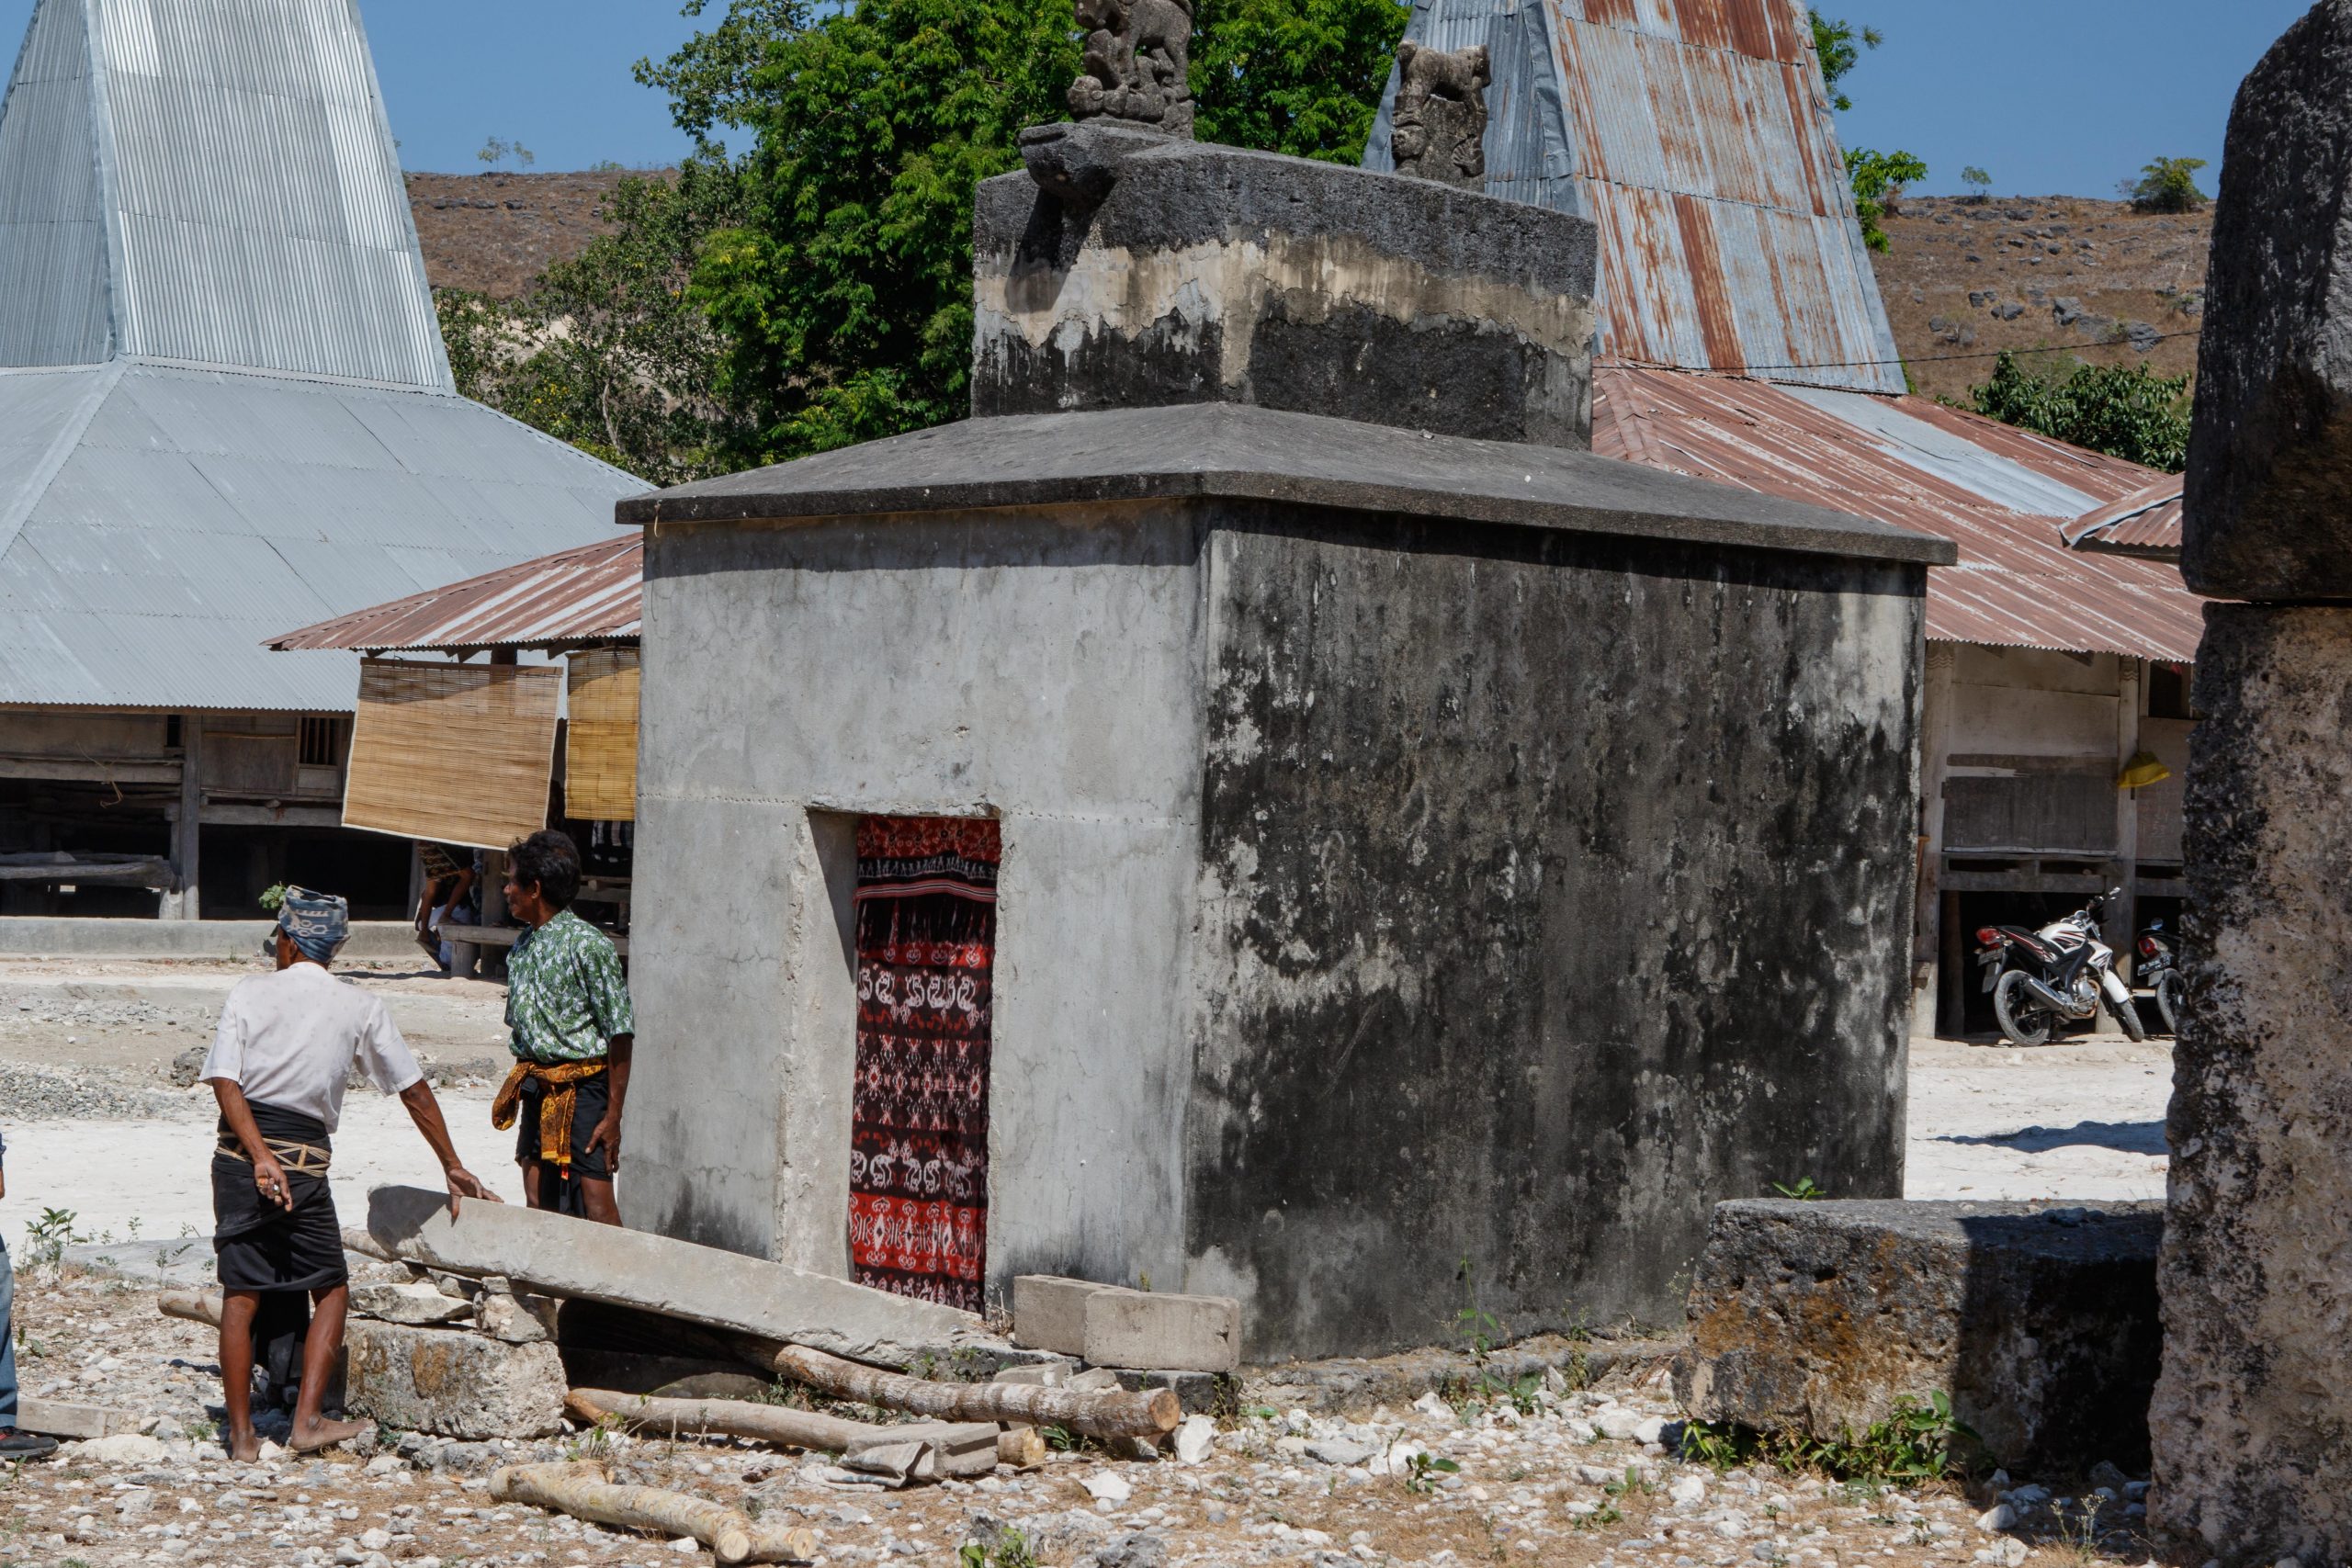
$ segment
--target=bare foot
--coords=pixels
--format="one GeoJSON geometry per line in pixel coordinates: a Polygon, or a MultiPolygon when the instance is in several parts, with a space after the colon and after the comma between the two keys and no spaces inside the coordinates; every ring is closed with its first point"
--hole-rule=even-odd
{"type": "Polygon", "coordinates": [[[232,1432],[229,1438],[228,1450],[231,1459],[240,1462],[254,1462],[259,1459],[261,1443],[257,1433],[250,1427],[241,1432],[232,1432]]]}
{"type": "Polygon", "coordinates": [[[291,1452],[305,1453],[320,1451],[356,1438],[370,1429],[368,1423],[350,1421],[336,1421],[320,1418],[307,1425],[298,1421],[290,1433],[288,1447],[291,1452]]]}

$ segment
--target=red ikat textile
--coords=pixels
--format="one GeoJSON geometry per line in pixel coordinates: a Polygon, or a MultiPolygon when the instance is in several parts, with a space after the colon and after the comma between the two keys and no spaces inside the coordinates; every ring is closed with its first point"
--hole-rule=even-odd
{"type": "Polygon", "coordinates": [[[996,885],[1001,855],[1000,824],[989,818],[865,818],[857,828],[856,945],[858,1012],[851,1179],[851,1247],[854,1277],[860,1283],[975,1312],[982,1310],[986,1250],[988,1108],[996,885]]]}

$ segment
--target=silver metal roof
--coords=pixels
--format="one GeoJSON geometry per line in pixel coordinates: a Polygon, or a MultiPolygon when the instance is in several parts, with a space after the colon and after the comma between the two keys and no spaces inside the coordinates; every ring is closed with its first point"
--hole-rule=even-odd
{"type": "MultiPolygon", "coordinates": [[[[1491,69],[1486,192],[1591,218],[1600,232],[1600,355],[1623,364],[1754,375],[1780,382],[1892,394],[1905,391],[1896,348],[1863,243],[1803,4],[1793,0],[1416,0],[1407,36],[1438,49],[1488,48],[1491,69]]],[[[1394,72],[1363,159],[1366,167],[1391,170],[1389,118],[1396,88],[1394,72]]]]}
{"type": "Polygon", "coordinates": [[[0,370],[0,704],[349,711],[357,683],[349,653],[267,651],[263,640],[283,630],[612,535],[615,501],[644,489],[635,479],[481,406],[452,396],[122,362],[80,370],[0,370]]]}
{"type": "Polygon", "coordinates": [[[39,0],[0,119],[0,366],[92,364],[119,354],[197,366],[269,370],[447,391],[452,383],[366,39],[354,0],[39,0]]]}

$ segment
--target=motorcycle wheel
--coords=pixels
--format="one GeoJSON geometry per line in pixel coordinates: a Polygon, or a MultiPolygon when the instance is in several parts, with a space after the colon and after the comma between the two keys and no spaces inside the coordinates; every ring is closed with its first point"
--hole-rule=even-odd
{"type": "Polygon", "coordinates": [[[2128,998],[2120,1004],[2108,998],[2108,1005],[2129,1038],[2135,1043],[2144,1043],[2147,1038],[2147,1032],[2139,1011],[2136,998],[2128,998]]]}
{"type": "Polygon", "coordinates": [[[2160,1013],[2168,1032],[2177,1037],[2179,1032],[2179,1021],[2185,999],[2185,982],[2177,970],[2169,970],[2159,976],[2155,990],[2160,1013]]]}
{"type": "Polygon", "coordinates": [[[2004,1034],[2014,1045],[2037,1046],[2049,1043],[2055,1022],[2051,1012],[2035,1002],[2026,987],[2027,975],[2021,970],[2011,970],[2001,976],[1994,994],[1995,1010],[2004,1034]]]}

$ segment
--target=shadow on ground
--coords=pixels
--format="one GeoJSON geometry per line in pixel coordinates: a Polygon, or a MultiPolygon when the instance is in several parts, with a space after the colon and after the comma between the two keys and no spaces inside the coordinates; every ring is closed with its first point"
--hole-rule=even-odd
{"type": "Polygon", "coordinates": [[[2001,1146],[2027,1153],[2042,1153],[2064,1147],[2091,1145],[2129,1153],[2160,1156],[2168,1154],[2163,1121],[2120,1122],[2085,1121],[2067,1128],[2030,1127],[2010,1133],[1977,1134],[1942,1134],[1933,1141],[1963,1145],[2001,1146]]]}

